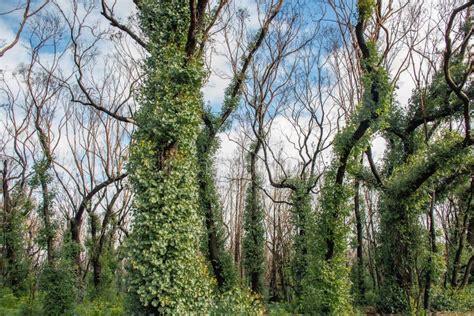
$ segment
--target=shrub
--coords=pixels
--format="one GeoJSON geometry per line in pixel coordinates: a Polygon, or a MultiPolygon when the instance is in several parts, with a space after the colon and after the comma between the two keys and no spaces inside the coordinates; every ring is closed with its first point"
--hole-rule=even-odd
{"type": "Polygon", "coordinates": [[[444,289],[439,287],[433,288],[432,304],[432,308],[438,311],[470,311],[474,309],[474,287],[472,285],[463,289],[452,289],[454,288],[444,289]]]}
{"type": "Polygon", "coordinates": [[[254,294],[247,290],[238,288],[234,288],[217,296],[215,303],[210,313],[212,315],[246,314],[257,315],[264,315],[264,307],[261,302],[260,297],[254,294]]]}
{"type": "Polygon", "coordinates": [[[0,288],[0,315],[41,315],[41,305],[39,299],[33,299],[26,295],[18,297],[13,293],[11,289],[7,288],[0,288]]]}

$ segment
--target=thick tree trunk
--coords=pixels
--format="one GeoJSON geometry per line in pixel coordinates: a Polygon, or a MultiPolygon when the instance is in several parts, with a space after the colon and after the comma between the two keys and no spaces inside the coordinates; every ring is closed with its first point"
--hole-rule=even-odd
{"type": "Polygon", "coordinates": [[[98,235],[98,220],[97,215],[91,212],[90,217],[91,236],[93,248],[91,252],[91,260],[93,272],[93,282],[96,289],[98,289],[101,283],[101,272],[102,268],[100,260],[101,250],[101,246],[98,235]]]}
{"type": "Polygon", "coordinates": [[[81,235],[82,217],[78,218],[77,217],[73,217],[70,221],[70,226],[71,238],[72,242],[74,242],[77,248],[75,248],[74,257],[76,268],[78,275],[82,275],[81,254],[81,235]]]}

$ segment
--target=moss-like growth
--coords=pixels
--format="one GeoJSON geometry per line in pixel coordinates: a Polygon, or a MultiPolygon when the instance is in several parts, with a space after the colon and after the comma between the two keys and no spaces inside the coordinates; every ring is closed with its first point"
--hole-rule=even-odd
{"type": "Polygon", "coordinates": [[[148,313],[183,314],[191,312],[204,312],[210,309],[213,284],[203,257],[199,250],[200,237],[202,233],[202,225],[198,209],[197,163],[196,144],[201,116],[202,97],[200,90],[205,76],[201,61],[185,54],[186,37],[190,21],[189,5],[187,1],[169,0],[165,1],[144,1],[140,3],[142,28],[150,37],[151,53],[145,67],[147,78],[141,97],[142,106],[136,116],[137,129],[133,136],[129,168],[135,194],[133,230],[128,241],[129,257],[129,289],[148,313]]]}
{"type": "Polygon", "coordinates": [[[257,143],[252,145],[248,158],[248,170],[252,179],[248,185],[245,199],[244,222],[243,253],[243,263],[246,276],[251,289],[256,293],[263,296],[264,287],[265,257],[264,248],[265,250],[265,238],[264,219],[265,215],[263,205],[263,201],[260,190],[262,183],[261,179],[258,173],[256,164],[258,151],[260,144],[257,140],[257,143]]]}
{"type": "Polygon", "coordinates": [[[200,132],[197,142],[198,173],[199,201],[200,214],[206,228],[201,244],[203,253],[207,254],[207,258],[209,262],[209,267],[213,272],[219,287],[220,291],[228,291],[237,285],[237,272],[230,254],[226,251],[225,247],[223,217],[223,209],[218,194],[214,172],[214,157],[218,147],[218,138],[214,136],[208,128],[204,127],[200,132]]]}

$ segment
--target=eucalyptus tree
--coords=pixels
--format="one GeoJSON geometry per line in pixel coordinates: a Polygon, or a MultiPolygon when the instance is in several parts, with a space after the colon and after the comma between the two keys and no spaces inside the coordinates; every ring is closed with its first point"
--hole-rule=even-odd
{"type": "MultiPolygon", "coordinates": [[[[130,173],[135,192],[133,230],[129,239],[130,287],[146,310],[162,313],[173,312],[203,312],[211,307],[212,281],[208,274],[204,259],[199,252],[199,238],[202,231],[198,210],[197,159],[196,145],[202,114],[202,97],[200,92],[205,74],[202,58],[206,37],[221,9],[210,11],[207,0],[189,4],[185,1],[139,1],[141,26],[149,38],[150,55],[146,64],[146,80],[143,89],[142,105],[136,116],[137,129],[134,134],[130,160],[130,173]]],[[[222,1],[217,8],[226,4],[222,1]]]]}
{"type": "Polygon", "coordinates": [[[92,281],[97,290],[103,288],[102,260],[105,252],[114,252],[123,240],[118,234],[127,234],[131,193],[125,180],[129,174],[125,171],[131,132],[135,122],[133,118],[136,108],[135,97],[141,76],[140,61],[144,53],[135,42],[123,37],[112,28],[103,26],[95,15],[96,5],[92,3],[81,3],[74,0],[70,8],[55,3],[55,13],[61,17],[68,35],[69,50],[73,63],[74,77],[64,78],[61,83],[65,93],[70,99],[64,102],[64,118],[61,122],[63,144],[67,152],[54,165],[59,185],[63,191],[62,198],[63,215],[67,221],[70,237],[75,246],[75,265],[79,284],[83,284],[92,269],[92,281]],[[98,48],[102,45],[111,48],[106,52],[101,53],[98,48]],[[104,66],[98,70],[97,64],[104,66]]]}
{"type": "MultiPolygon", "coordinates": [[[[472,61],[466,60],[465,46],[472,36],[472,25],[463,21],[462,15],[474,5],[472,1],[449,8],[451,12],[445,25],[445,30],[442,34],[445,42],[445,50],[441,62],[438,64],[429,84],[414,92],[410,101],[408,114],[401,114],[399,109],[393,113],[388,131],[391,144],[388,154],[390,158],[382,188],[381,223],[381,247],[383,262],[383,293],[387,298],[390,292],[393,301],[387,302],[387,307],[413,311],[429,307],[431,280],[436,273],[434,265],[435,248],[432,241],[430,254],[426,260],[427,280],[423,283],[417,275],[423,251],[421,245],[422,237],[417,219],[426,210],[431,208],[430,199],[442,196],[442,190],[436,188],[438,182],[442,183],[461,170],[461,180],[457,188],[463,187],[468,192],[470,187],[469,174],[472,167],[472,140],[469,135],[470,123],[467,113],[469,105],[467,99],[472,98],[472,83],[467,80],[472,72],[472,61]],[[457,46],[454,50],[451,35],[453,23],[457,19],[468,30],[456,39],[457,46]],[[417,298],[425,290],[423,306],[417,298]],[[395,258],[393,253],[401,251],[403,256],[395,258]],[[448,125],[460,127],[456,132],[448,125]],[[448,122],[447,128],[443,122],[448,122]]],[[[470,207],[469,193],[463,197],[467,203],[467,211],[470,207]]],[[[433,219],[430,226],[436,225],[433,219]]],[[[431,232],[431,239],[435,238],[431,232]]]]}
{"type": "MultiPolygon", "coordinates": [[[[263,18],[260,28],[248,43],[241,56],[231,56],[232,66],[234,72],[232,81],[226,90],[225,97],[221,108],[221,112],[217,115],[209,110],[204,110],[202,115],[204,126],[198,138],[198,148],[199,172],[198,182],[199,186],[199,197],[201,210],[205,217],[207,236],[207,254],[219,287],[226,288],[235,284],[235,273],[229,255],[225,252],[222,234],[222,225],[223,215],[213,174],[214,162],[214,156],[218,147],[218,135],[229,125],[230,117],[237,109],[249,66],[270,31],[271,25],[283,7],[283,0],[278,0],[262,4],[263,18]]],[[[262,292],[256,286],[252,286],[253,291],[262,292]]],[[[243,34],[242,25],[236,33],[243,34]]],[[[229,46],[229,50],[234,49],[229,46]]],[[[255,280],[260,279],[255,276],[255,280]]],[[[259,282],[255,281],[255,285],[259,282]]]]}
{"type": "Polygon", "coordinates": [[[390,108],[391,92],[387,72],[379,62],[379,56],[374,43],[367,43],[364,33],[368,21],[374,13],[375,4],[367,1],[357,1],[358,14],[355,29],[355,35],[361,55],[363,93],[360,106],[351,116],[345,127],[336,134],[334,141],[334,160],[325,177],[321,192],[320,208],[321,212],[318,217],[315,238],[315,249],[311,262],[311,273],[308,273],[305,281],[305,292],[303,298],[304,306],[310,310],[332,314],[342,314],[349,313],[351,309],[350,286],[346,263],[346,240],[348,231],[345,221],[349,214],[349,208],[347,202],[349,195],[344,179],[348,168],[353,164],[353,157],[358,157],[364,143],[374,131],[380,128],[390,108]]]}
{"type": "MultiPolygon", "coordinates": [[[[317,35],[326,34],[319,20],[308,24],[303,20],[291,19],[292,13],[288,13],[288,21],[278,27],[278,31],[266,41],[265,49],[253,67],[252,77],[245,94],[248,115],[251,121],[250,129],[256,145],[249,152],[250,157],[262,161],[269,185],[277,189],[290,192],[290,201],[272,201],[276,203],[285,203],[291,205],[290,210],[295,231],[291,269],[291,277],[284,281],[292,288],[291,300],[297,301],[302,293],[302,281],[307,269],[308,261],[308,248],[312,247],[309,243],[308,236],[314,228],[315,214],[312,207],[313,194],[324,172],[324,154],[330,146],[337,123],[331,124],[332,120],[338,121],[340,117],[328,101],[332,85],[325,70],[326,64],[329,58],[326,50],[331,44],[317,35]],[[278,133],[287,145],[284,155],[278,154],[276,149],[278,133]],[[282,131],[277,129],[283,124],[282,131]],[[294,164],[285,161],[296,161],[294,164]],[[269,63],[261,61],[269,59],[269,63]]],[[[267,191],[251,177],[251,183],[269,197],[267,191]]]]}
{"type": "Polygon", "coordinates": [[[42,57],[41,51],[49,46],[57,47],[63,36],[61,22],[58,17],[50,15],[37,16],[31,23],[30,47],[31,47],[29,64],[24,68],[24,80],[26,93],[28,97],[27,101],[32,110],[33,122],[41,152],[40,156],[33,158],[35,162],[33,169],[35,174],[32,180],[32,185],[40,187],[41,193],[41,201],[39,207],[39,212],[43,221],[43,230],[41,234],[45,245],[48,263],[52,265],[55,252],[55,238],[57,224],[55,218],[53,203],[54,199],[52,167],[56,149],[59,143],[59,133],[55,131],[54,124],[60,104],[62,88],[56,77],[59,68],[64,59],[64,51],[54,51],[49,61],[42,57]]]}
{"type": "Polygon", "coordinates": [[[54,162],[54,170],[59,186],[62,190],[61,201],[63,215],[66,220],[68,233],[72,242],[76,245],[75,254],[75,264],[77,275],[80,280],[86,278],[90,265],[93,270],[93,284],[98,288],[101,282],[100,262],[107,236],[105,231],[109,229],[113,216],[120,217],[122,211],[126,211],[129,200],[125,199],[127,188],[122,182],[128,176],[124,170],[127,153],[129,133],[116,120],[92,109],[80,109],[71,104],[65,108],[65,115],[70,119],[61,121],[61,130],[63,134],[64,154],[54,162]],[[90,239],[83,229],[84,223],[88,216],[90,220],[90,239]],[[92,241],[91,251],[85,252],[83,245],[88,240],[92,241]]]}
{"type": "Polygon", "coordinates": [[[0,155],[2,163],[1,176],[1,195],[2,203],[0,207],[1,213],[1,247],[2,251],[1,276],[2,286],[11,288],[15,294],[19,294],[28,288],[28,274],[33,272],[32,270],[38,260],[39,249],[29,236],[25,234],[24,228],[28,227],[29,232],[35,232],[34,222],[28,225],[29,220],[35,217],[34,207],[36,202],[33,193],[33,189],[29,182],[32,175],[31,170],[32,156],[36,155],[37,149],[34,145],[34,140],[35,131],[31,124],[32,116],[31,108],[27,106],[26,97],[22,90],[18,89],[21,85],[20,77],[16,76],[14,80],[7,81],[2,73],[2,82],[1,96],[4,103],[2,107],[3,119],[1,120],[2,134],[0,145],[0,155]]]}
{"type": "MultiPolygon", "coordinates": [[[[226,122],[239,103],[238,99],[248,65],[268,32],[272,21],[282,6],[283,1],[270,1],[261,13],[263,19],[261,27],[257,32],[254,39],[249,42],[247,49],[243,49],[242,55],[234,56],[235,60],[233,65],[234,79],[227,90],[221,115],[218,117],[203,108],[203,103],[201,102],[202,113],[201,117],[204,127],[200,133],[197,150],[199,173],[198,179],[199,191],[199,204],[206,228],[206,234],[205,251],[215,277],[220,288],[227,289],[236,284],[233,265],[224,248],[224,243],[222,237],[222,217],[218,195],[215,186],[213,172],[213,157],[217,146],[217,135],[223,130],[226,122]]],[[[195,58],[201,61],[208,48],[209,37],[215,32],[213,28],[217,24],[225,30],[229,27],[223,12],[232,17],[234,13],[230,7],[230,1],[218,1],[212,13],[210,9],[211,5],[206,0],[190,4],[191,8],[195,6],[190,15],[199,14],[203,16],[191,18],[191,23],[201,23],[198,25],[190,24],[190,31],[197,34],[189,34],[188,42],[184,48],[189,59],[195,58]],[[204,16],[210,20],[205,21],[204,16]]],[[[101,2],[102,14],[111,24],[129,37],[149,55],[153,46],[163,45],[151,42],[157,39],[151,37],[142,20],[138,29],[133,24],[125,23],[114,13],[114,6],[110,6],[105,0],[101,2]]],[[[123,115],[119,107],[115,108],[108,104],[104,105],[95,101],[85,82],[85,77],[82,72],[81,58],[76,58],[76,64],[79,74],[78,84],[85,98],[75,100],[83,104],[91,106],[121,121],[133,124],[137,124],[134,118],[135,111],[129,111],[128,115],[123,115]]],[[[141,13],[145,5],[143,1],[134,1],[138,9],[141,13]]],[[[94,46],[93,42],[85,51],[89,50],[94,46]]],[[[79,52],[76,56],[82,56],[79,52]]]]}
{"type": "MultiPolygon", "coordinates": [[[[469,157],[471,143],[467,135],[463,140],[452,129],[457,126],[468,135],[469,124],[464,113],[464,124],[460,124],[459,115],[467,109],[466,96],[471,93],[470,82],[465,80],[472,72],[468,62],[463,60],[466,43],[471,35],[469,26],[457,33],[456,44],[451,43],[450,32],[457,15],[473,5],[470,1],[457,7],[446,6],[443,12],[454,10],[446,21],[445,15],[438,20],[425,22],[426,32],[423,27],[423,4],[400,4],[400,9],[393,11],[392,2],[384,3],[380,1],[372,4],[372,24],[369,30],[369,50],[364,50],[360,19],[353,33],[359,44],[363,74],[367,75],[370,69],[364,61],[366,54],[378,39],[377,30],[385,35],[384,43],[377,46],[383,48],[376,65],[391,71],[394,79],[385,80],[385,85],[377,88],[387,87],[388,103],[393,110],[376,112],[375,118],[381,123],[371,125],[367,132],[379,131],[386,140],[387,146],[382,171],[378,169],[372,158],[367,144],[360,143],[359,152],[365,151],[370,169],[366,171],[364,167],[346,168],[347,172],[378,192],[379,203],[380,229],[377,251],[378,268],[376,285],[380,286],[378,293],[379,309],[386,311],[399,311],[412,312],[429,307],[431,283],[435,283],[436,247],[434,209],[443,194],[436,187],[452,176],[454,169],[464,175],[463,185],[468,187],[466,172],[471,164],[469,157]],[[396,88],[397,81],[409,69],[416,87],[406,107],[395,102],[396,98],[391,91],[396,88]],[[441,46],[439,37],[445,42],[446,50],[442,59],[434,48],[441,46]],[[425,215],[430,219],[425,232],[420,225],[420,218],[425,215]],[[455,87],[450,87],[451,72],[457,72],[455,87]],[[399,69],[393,69],[395,59],[402,60],[399,69]],[[412,16],[408,25],[401,21],[405,15],[412,16]],[[424,244],[424,234],[430,236],[429,247],[424,244]],[[419,298],[424,296],[423,308],[419,298]],[[392,12],[385,16],[382,12],[392,12]],[[424,255],[427,247],[429,255],[424,255]],[[457,168],[448,168],[449,164],[457,168]],[[441,31],[445,25],[446,31],[441,31]]],[[[366,100],[363,94],[361,102],[375,102],[377,95],[372,93],[366,100]]],[[[368,2],[359,2],[359,10],[371,7],[368,2]]],[[[362,80],[365,96],[368,81],[362,80]]],[[[332,223],[327,227],[343,227],[332,223]]],[[[342,164],[337,170],[336,179],[341,170],[342,164]]],[[[331,243],[327,243],[326,249],[331,249],[331,243]]],[[[352,165],[359,164],[355,160],[352,165]]]]}
{"type": "Polygon", "coordinates": [[[247,111],[242,115],[250,121],[249,125],[254,139],[247,151],[247,170],[250,177],[245,201],[243,251],[244,269],[252,289],[256,292],[263,293],[263,284],[265,260],[264,252],[265,248],[265,232],[264,223],[265,213],[261,188],[264,182],[258,170],[259,153],[265,143],[266,134],[272,123],[267,121],[271,111],[278,113],[278,108],[286,101],[286,93],[292,86],[290,79],[294,71],[295,63],[290,61],[301,50],[307,45],[310,39],[299,37],[298,33],[303,30],[302,21],[294,17],[298,15],[295,7],[290,7],[282,13],[280,18],[276,19],[273,32],[265,39],[260,52],[251,64],[251,77],[243,94],[247,111]],[[285,62],[289,63],[286,76],[282,75],[285,62]]]}

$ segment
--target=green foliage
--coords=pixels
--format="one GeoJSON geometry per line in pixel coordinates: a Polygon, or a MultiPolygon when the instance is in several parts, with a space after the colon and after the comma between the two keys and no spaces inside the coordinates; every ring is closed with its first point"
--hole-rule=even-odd
{"type": "Polygon", "coordinates": [[[409,302],[407,301],[407,297],[403,290],[392,281],[389,284],[389,281],[386,281],[384,286],[380,290],[378,294],[377,304],[377,308],[380,312],[391,313],[401,312],[406,313],[410,313],[409,306],[409,302]]]}
{"type": "Polygon", "coordinates": [[[428,245],[423,241],[429,238],[423,234],[424,229],[420,225],[419,216],[424,213],[430,202],[430,189],[436,180],[452,173],[464,163],[469,163],[473,159],[469,149],[461,147],[463,137],[453,133],[446,133],[428,147],[420,146],[416,152],[408,157],[406,162],[395,167],[393,172],[386,182],[386,188],[382,195],[380,210],[381,214],[381,222],[380,247],[378,251],[378,259],[383,272],[384,278],[379,296],[380,296],[379,306],[380,310],[388,312],[399,311],[413,312],[420,307],[419,294],[425,285],[419,282],[415,275],[421,269],[432,269],[433,277],[439,277],[440,259],[426,252],[428,245]],[[430,255],[432,260],[431,265],[427,266],[430,255]]]}
{"type": "MultiPolygon", "coordinates": [[[[241,91],[237,90],[241,84],[245,79],[245,77],[241,76],[243,77],[234,77],[231,82],[229,86],[226,88],[224,96],[224,100],[222,109],[222,113],[228,112],[233,113],[238,106],[240,101],[241,95],[241,91]],[[239,91],[237,92],[239,93],[234,94],[235,90],[239,91]]],[[[230,126],[230,119],[229,122],[224,127],[230,126]]]]}
{"type": "Polygon", "coordinates": [[[198,252],[199,238],[201,234],[201,222],[198,216],[197,186],[195,182],[195,157],[192,151],[181,153],[173,160],[167,162],[169,170],[157,170],[155,165],[148,162],[155,160],[158,153],[151,149],[152,142],[138,141],[132,150],[130,162],[136,193],[134,204],[135,216],[133,230],[128,242],[130,262],[130,282],[131,290],[137,293],[143,305],[156,307],[161,313],[203,311],[208,308],[208,301],[211,294],[211,285],[205,264],[198,252]]]}
{"type": "Polygon", "coordinates": [[[376,1],[374,0],[358,0],[357,3],[358,13],[360,17],[364,20],[366,20],[372,16],[370,15],[372,15],[376,5],[376,1]]]}
{"type": "Polygon", "coordinates": [[[28,295],[17,296],[8,288],[0,288],[0,315],[7,315],[11,316],[20,315],[41,315],[42,311],[41,309],[42,307],[39,299],[28,295]]]}
{"type": "MultiPolygon", "coordinates": [[[[353,302],[354,306],[362,307],[363,306],[374,306],[377,298],[372,280],[366,263],[365,261],[361,267],[357,258],[353,258],[355,259],[350,267],[350,281],[352,285],[351,288],[351,297],[353,298],[353,302]],[[361,282],[364,288],[364,292],[362,294],[360,286],[361,282]]],[[[355,244],[350,247],[354,251],[354,247],[357,247],[357,240],[353,240],[355,244]]]]}
{"type": "Polygon", "coordinates": [[[44,158],[36,162],[33,167],[34,172],[32,177],[30,180],[30,185],[33,187],[37,187],[41,185],[42,181],[46,182],[50,182],[52,180],[52,176],[49,169],[51,163],[48,159],[44,158]]]}
{"type": "Polygon", "coordinates": [[[293,245],[294,253],[291,264],[291,272],[294,283],[294,288],[296,296],[299,297],[302,292],[302,282],[306,275],[308,267],[308,250],[315,246],[311,243],[315,241],[309,238],[309,235],[314,228],[314,224],[315,220],[311,204],[311,195],[304,181],[293,180],[293,184],[298,188],[292,192],[290,197],[292,205],[290,210],[292,215],[292,223],[296,229],[293,245]]]}
{"type": "Polygon", "coordinates": [[[126,315],[123,311],[122,302],[119,297],[112,300],[106,300],[102,298],[96,299],[91,301],[87,300],[79,304],[75,304],[66,311],[60,312],[59,310],[55,310],[50,306],[44,305],[49,303],[43,300],[45,292],[39,292],[35,293],[35,296],[25,295],[18,297],[13,294],[9,288],[0,288],[0,315],[6,315],[10,316],[21,315],[29,315],[33,316],[38,315],[69,315],[92,316],[113,316],[126,315]]]}
{"type": "Polygon", "coordinates": [[[426,262],[428,253],[423,255],[423,251],[428,246],[423,241],[428,239],[422,233],[422,229],[418,221],[418,217],[426,208],[429,202],[424,194],[415,194],[405,199],[396,198],[396,196],[384,195],[381,205],[381,224],[380,247],[378,251],[378,261],[383,272],[384,277],[379,294],[378,309],[385,312],[414,312],[420,307],[419,294],[424,285],[415,279],[416,267],[426,262]]]}
{"type": "Polygon", "coordinates": [[[432,308],[438,311],[462,311],[466,312],[474,310],[474,286],[471,285],[462,289],[457,289],[451,288],[445,289],[438,286],[433,289],[432,308]]]}
{"type": "Polygon", "coordinates": [[[247,290],[236,287],[236,288],[220,294],[217,296],[213,307],[210,311],[209,315],[263,315],[265,310],[263,305],[262,305],[260,297],[254,294],[247,290]]]}
{"type": "Polygon", "coordinates": [[[97,299],[97,298],[106,301],[111,302],[121,296],[121,280],[125,277],[119,263],[119,254],[118,250],[113,248],[111,244],[107,244],[102,251],[102,253],[99,259],[100,267],[100,282],[97,287],[94,283],[94,277],[93,273],[88,273],[87,284],[88,285],[87,292],[87,296],[91,301],[97,299]]]}
{"type": "Polygon", "coordinates": [[[72,315],[77,302],[78,296],[76,273],[74,261],[77,245],[71,241],[66,239],[59,255],[52,263],[45,263],[40,280],[41,290],[44,294],[42,301],[42,315],[72,315]]]}
{"type": "Polygon", "coordinates": [[[27,216],[34,207],[32,200],[22,191],[14,190],[10,195],[10,203],[8,211],[3,208],[0,209],[1,231],[1,245],[4,252],[1,259],[2,275],[1,277],[2,285],[7,286],[12,289],[15,294],[20,294],[26,290],[28,286],[27,282],[30,263],[24,250],[24,232],[27,231],[26,220],[27,216]]]}
{"type": "Polygon", "coordinates": [[[243,265],[247,278],[252,284],[253,290],[263,296],[263,289],[265,257],[264,249],[265,245],[264,213],[262,197],[259,188],[261,181],[257,174],[255,181],[248,186],[245,200],[244,221],[243,230],[244,228],[243,247],[243,265]]]}
{"type": "Polygon", "coordinates": [[[312,234],[310,238],[316,246],[309,254],[308,265],[308,270],[303,281],[303,291],[301,299],[301,309],[303,312],[335,315],[348,315],[352,313],[350,291],[351,285],[349,277],[349,268],[346,264],[346,260],[345,249],[347,249],[346,237],[348,232],[348,227],[345,223],[345,219],[348,215],[349,209],[346,204],[348,194],[348,190],[344,187],[333,183],[333,179],[330,175],[325,181],[321,194],[322,199],[321,202],[319,219],[317,223],[316,229],[311,230],[312,234]],[[333,257],[329,260],[326,259],[328,250],[328,242],[333,242],[333,257]]]}
{"type": "Polygon", "coordinates": [[[409,156],[405,163],[398,165],[394,170],[386,185],[387,187],[388,196],[393,197],[400,198],[408,192],[413,192],[418,179],[422,178],[426,172],[430,172],[433,168],[440,174],[452,173],[453,169],[458,168],[466,159],[470,160],[469,150],[461,146],[463,139],[459,134],[453,133],[445,133],[434,143],[428,147],[422,146],[413,154],[409,156]]]}
{"type": "Polygon", "coordinates": [[[304,290],[301,301],[302,303],[301,310],[305,313],[309,313],[329,315],[352,315],[352,302],[349,294],[351,285],[348,279],[348,268],[344,265],[345,261],[338,258],[329,262],[323,260],[315,261],[311,261],[309,271],[304,281],[304,290]]]}
{"type": "Polygon", "coordinates": [[[74,311],[74,315],[89,316],[116,316],[127,315],[123,309],[123,302],[119,299],[114,300],[110,300],[99,298],[94,300],[82,302],[82,303],[77,305],[74,311]]]}
{"type": "Polygon", "coordinates": [[[54,250],[53,247],[53,241],[56,234],[57,225],[53,221],[51,214],[51,208],[53,204],[54,194],[50,187],[52,180],[51,168],[52,162],[51,154],[47,148],[44,148],[48,141],[43,138],[47,137],[41,131],[37,131],[43,148],[43,158],[35,163],[33,167],[34,171],[32,178],[30,180],[30,185],[34,188],[41,187],[42,195],[41,202],[37,210],[43,220],[43,224],[39,233],[37,240],[41,247],[46,249],[48,253],[48,260],[52,259],[54,250]]]}
{"type": "Polygon", "coordinates": [[[128,241],[128,254],[129,286],[132,296],[138,299],[148,313],[167,313],[180,314],[194,312],[204,312],[210,308],[213,285],[204,260],[199,252],[199,239],[203,232],[198,210],[196,143],[201,115],[202,96],[200,91],[204,74],[201,62],[187,57],[184,48],[189,22],[189,4],[185,1],[170,0],[166,1],[141,1],[141,26],[150,38],[151,54],[145,67],[147,78],[141,97],[142,105],[136,117],[138,127],[133,136],[129,165],[129,170],[135,194],[133,229],[128,241]]]}
{"type": "MultiPolygon", "coordinates": [[[[141,9],[139,13],[140,17],[140,24],[143,31],[148,37],[151,48],[155,54],[168,45],[172,45],[183,48],[186,43],[186,39],[189,23],[189,6],[184,0],[167,0],[161,1],[145,0],[140,2],[141,9]]],[[[152,58],[148,61],[154,63],[161,63],[161,60],[156,60],[152,58]]]]}
{"type": "MultiPolygon", "coordinates": [[[[208,222],[206,235],[201,238],[202,249],[203,253],[209,254],[208,244],[209,240],[208,234],[215,234],[217,251],[217,258],[213,259],[215,264],[219,266],[224,282],[221,287],[221,290],[228,290],[237,285],[237,272],[230,254],[225,250],[223,215],[223,209],[220,202],[215,180],[214,169],[214,157],[219,145],[218,139],[207,127],[203,127],[198,137],[197,142],[198,174],[199,197],[200,216],[208,222]]],[[[208,116],[213,117],[209,111],[208,116]]]]}
{"type": "Polygon", "coordinates": [[[272,303],[274,304],[268,304],[267,309],[267,311],[268,315],[277,316],[284,316],[293,315],[292,311],[291,313],[291,307],[286,304],[278,304],[272,303]]]}

